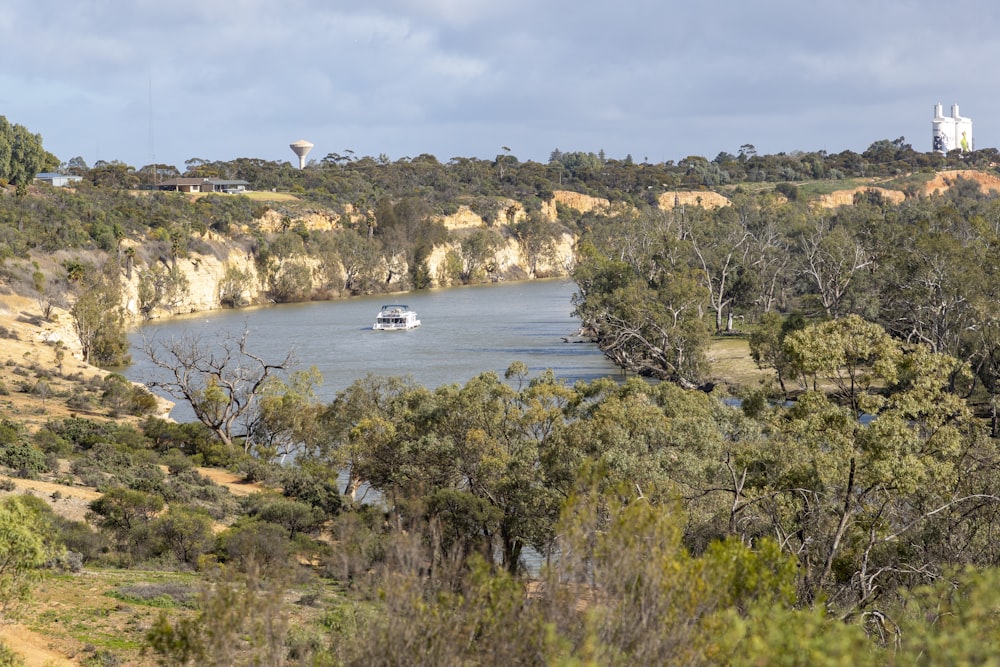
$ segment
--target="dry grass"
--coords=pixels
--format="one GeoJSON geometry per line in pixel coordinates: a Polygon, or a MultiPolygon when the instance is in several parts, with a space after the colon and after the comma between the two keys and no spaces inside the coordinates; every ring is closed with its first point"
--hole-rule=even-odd
{"type": "Polygon", "coordinates": [[[81,664],[98,656],[112,654],[120,661],[115,664],[143,666],[156,664],[151,656],[141,655],[145,636],[163,608],[162,599],[148,604],[123,601],[110,595],[122,587],[167,583],[194,587],[197,582],[195,575],[180,573],[124,570],[87,570],[80,573],[49,576],[35,590],[32,602],[19,610],[17,619],[24,630],[17,633],[18,640],[10,644],[26,657],[35,654],[61,656],[66,662],[54,664],[81,664]]]}
{"type": "MultiPolygon", "coordinates": [[[[292,194],[283,192],[255,191],[246,191],[236,195],[229,196],[243,196],[255,201],[299,201],[298,197],[292,194]]],[[[219,194],[217,193],[187,193],[191,199],[197,199],[212,194],[219,194]]]]}
{"type": "Polygon", "coordinates": [[[774,372],[768,369],[760,369],[750,356],[749,343],[745,337],[737,336],[714,337],[708,353],[711,380],[715,382],[728,385],[734,389],[745,387],[755,387],[774,378],[774,372]]]}

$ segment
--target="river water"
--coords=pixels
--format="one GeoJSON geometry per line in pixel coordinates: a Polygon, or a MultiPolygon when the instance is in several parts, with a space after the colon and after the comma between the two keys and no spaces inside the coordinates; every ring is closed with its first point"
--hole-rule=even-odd
{"type": "MultiPolygon", "coordinates": [[[[248,348],[270,362],[278,362],[293,350],[299,368],[316,367],[324,379],[316,394],[326,403],[357,379],[370,373],[382,376],[411,376],[417,383],[432,388],[447,384],[463,384],[483,371],[504,372],[515,360],[525,363],[533,375],[548,368],[567,383],[619,375],[619,371],[592,342],[574,342],[580,321],[572,317],[570,300],[577,287],[572,281],[555,279],[451,288],[314,303],[281,305],[245,310],[221,310],[183,316],[147,324],[131,335],[133,364],[124,372],[129,379],[144,383],[157,373],[140,348],[142,336],[165,340],[195,334],[208,343],[224,331],[239,336],[245,328],[249,331],[248,348]],[[373,331],[371,327],[382,303],[405,303],[418,313],[423,326],[409,331],[373,331]]],[[[178,404],[170,416],[180,421],[194,420],[186,406],[178,404]]]]}

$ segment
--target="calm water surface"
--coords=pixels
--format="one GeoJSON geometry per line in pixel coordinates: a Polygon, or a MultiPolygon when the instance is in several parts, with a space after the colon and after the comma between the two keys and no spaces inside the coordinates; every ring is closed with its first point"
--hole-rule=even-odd
{"type": "MultiPolygon", "coordinates": [[[[411,376],[416,382],[431,388],[453,383],[462,384],[482,372],[492,370],[501,374],[515,361],[526,363],[533,375],[548,368],[567,382],[619,375],[617,370],[594,344],[572,342],[580,321],[571,316],[575,284],[565,280],[547,280],[454,288],[317,303],[282,305],[250,310],[229,310],[195,314],[146,325],[131,337],[133,364],[124,374],[134,381],[146,381],[155,371],[139,347],[143,335],[163,340],[196,333],[208,342],[225,330],[238,336],[246,326],[250,351],[270,361],[278,361],[293,349],[300,368],[317,367],[324,379],[318,397],[326,402],[357,379],[370,373],[385,376],[411,376]],[[385,303],[406,303],[419,314],[423,326],[409,331],[373,331],[371,327],[380,306],[385,303]]],[[[179,405],[171,415],[182,422],[194,418],[179,405]]]]}

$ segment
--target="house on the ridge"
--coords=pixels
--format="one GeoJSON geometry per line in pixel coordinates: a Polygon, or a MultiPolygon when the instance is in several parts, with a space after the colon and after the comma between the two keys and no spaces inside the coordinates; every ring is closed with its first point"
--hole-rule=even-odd
{"type": "Polygon", "coordinates": [[[48,184],[57,187],[62,187],[82,181],[82,176],[70,175],[48,172],[40,173],[35,176],[35,181],[48,184]]]}
{"type": "Polygon", "coordinates": [[[173,178],[157,184],[157,188],[161,190],[191,193],[217,193],[236,194],[248,191],[249,182],[241,180],[231,180],[208,178],[173,178]]]}
{"type": "Polygon", "coordinates": [[[210,184],[213,188],[212,192],[220,192],[230,194],[238,194],[249,190],[249,182],[241,180],[206,179],[206,183],[210,184]]]}
{"type": "Polygon", "coordinates": [[[157,188],[161,190],[182,192],[189,193],[195,193],[208,191],[212,190],[202,190],[206,180],[202,178],[172,178],[157,184],[157,188]]]}

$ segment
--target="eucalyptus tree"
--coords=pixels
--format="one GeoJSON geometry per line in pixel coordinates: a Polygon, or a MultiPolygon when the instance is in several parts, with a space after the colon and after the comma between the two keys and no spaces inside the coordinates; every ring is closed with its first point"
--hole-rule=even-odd
{"type": "Polygon", "coordinates": [[[599,486],[606,489],[624,485],[653,504],[680,502],[686,515],[685,543],[689,549],[699,553],[712,541],[738,532],[739,508],[745,501],[743,489],[747,473],[737,463],[762,445],[760,425],[737,408],[726,404],[708,393],[683,389],[672,383],[651,384],[636,377],[620,384],[609,380],[597,381],[579,390],[586,396],[575,418],[560,435],[562,442],[558,450],[565,461],[571,461],[576,472],[591,466],[601,471],[599,486]]]}
{"type": "Polygon", "coordinates": [[[853,231],[843,224],[838,224],[837,216],[821,214],[812,217],[810,226],[797,236],[798,251],[802,256],[800,272],[826,317],[837,317],[851,312],[852,291],[866,276],[865,272],[872,264],[872,255],[861,243],[853,231]]]}
{"type": "Polygon", "coordinates": [[[43,149],[41,134],[33,134],[23,125],[10,123],[4,116],[0,116],[0,179],[15,185],[28,186],[37,174],[45,169],[57,167],[60,161],[43,149]]]}
{"type": "Polygon", "coordinates": [[[734,206],[750,208],[746,213],[748,237],[741,267],[737,282],[733,287],[734,298],[750,311],[751,317],[755,318],[787,307],[796,269],[796,257],[793,251],[793,237],[796,230],[803,222],[807,214],[803,206],[792,203],[780,203],[771,195],[762,195],[752,199],[744,195],[736,195],[732,197],[734,206]]]}
{"type": "Polygon", "coordinates": [[[880,305],[879,320],[892,333],[903,340],[923,342],[933,350],[971,361],[975,356],[972,332],[979,326],[976,304],[982,302],[991,289],[991,277],[995,272],[995,237],[984,219],[977,219],[973,208],[958,208],[937,197],[931,201],[917,202],[899,208],[898,217],[883,226],[884,243],[894,251],[882,253],[875,273],[880,305]],[[907,252],[898,252],[902,246],[907,252]]]}
{"type": "Polygon", "coordinates": [[[301,455],[300,459],[310,459],[317,465],[325,465],[337,470],[344,470],[347,478],[343,494],[352,501],[359,500],[358,494],[363,485],[380,477],[380,469],[386,463],[379,458],[380,448],[394,436],[396,415],[404,406],[404,397],[421,389],[411,377],[381,377],[370,374],[357,380],[336,395],[326,408],[321,417],[328,437],[316,442],[301,455]]]}
{"type": "Polygon", "coordinates": [[[543,218],[537,211],[530,211],[527,216],[513,224],[511,228],[514,236],[527,262],[528,273],[534,277],[538,277],[540,264],[551,261],[555,254],[557,243],[562,231],[560,227],[543,218]]]}
{"type": "Polygon", "coordinates": [[[493,229],[477,229],[462,238],[460,242],[462,261],[461,277],[464,283],[474,282],[483,279],[484,275],[494,268],[491,264],[503,242],[502,236],[493,229]]]}
{"type": "Polygon", "coordinates": [[[684,223],[684,238],[690,242],[695,265],[699,272],[700,280],[706,291],[708,304],[715,314],[715,333],[722,332],[726,308],[731,314],[732,290],[737,276],[743,268],[748,248],[752,238],[748,225],[753,210],[749,207],[736,208],[727,206],[708,211],[697,207],[690,207],[686,214],[692,218],[684,223]]]}
{"type": "MultiPolygon", "coordinates": [[[[339,260],[339,266],[343,273],[344,289],[350,294],[354,295],[374,292],[380,284],[385,283],[381,261],[382,243],[377,239],[367,237],[352,230],[347,229],[334,232],[333,247],[330,254],[335,252],[339,260]]],[[[330,268],[325,266],[325,270],[329,272],[330,268]]]]}
{"type": "Polygon", "coordinates": [[[786,341],[799,368],[817,380],[817,389],[835,388],[833,397],[812,389],[801,395],[790,409],[775,409],[767,422],[767,448],[745,452],[741,464],[747,472],[739,524],[744,538],[757,534],[778,535],[781,546],[800,559],[802,592],[810,600],[825,592],[845,608],[866,609],[880,596],[901,585],[923,583],[938,575],[944,562],[981,557],[974,535],[983,528],[1000,497],[988,470],[994,470],[998,459],[983,442],[980,425],[965,402],[949,389],[959,362],[920,345],[907,346],[887,336],[879,326],[852,317],[816,325],[789,334],[786,341]],[[946,525],[950,536],[944,545],[939,538],[946,525]]]}
{"type": "Polygon", "coordinates": [[[502,566],[513,573],[519,569],[523,549],[529,544],[542,552],[552,540],[552,531],[562,497],[558,482],[572,476],[564,469],[565,457],[553,454],[557,436],[578,400],[576,392],[547,373],[528,380],[524,364],[513,364],[505,381],[494,372],[483,373],[461,386],[447,384],[432,391],[401,378],[363,378],[338,395],[325,412],[330,437],[307,456],[339,465],[349,472],[347,495],[352,495],[364,482],[381,493],[389,507],[393,525],[411,531],[423,531],[433,546],[431,567],[436,573],[448,561],[478,552],[491,563],[497,555],[502,566]]]}
{"type": "Polygon", "coordinates": [[[129,363],[128,344],[125,325],[126,315],[123,305],[124,299],[119,266],[114,260],[108,260],[100,267],[83,267],[79,280],[75,287],[77,293],[70,309],[73,325],[80,342],[85,362],[101,366],[117,366],[129,363]]]}
{"type": "Polygon", "coordinates": [[[17,604],[29,598],[46,564],[56,562],[64,550],[59,544],[51,514],[46,505],[33,496],[27,495],[8,495],[0,500],[0,555],[0,619],[17,604]]]}
{"type": "Polygon", "coordinates": [[[705,303],[705,291],[699,283],[700,274],[691,264],[690,245],[680,238],[682,228],[680,219],[672,213],[642,211],[637,215],[619,215],[603,220],[595,219],[593,227],[579,244],[573,276],[580,290],[572,300],[585,330],[592,332],[605,354],[624,369],[684,383],[698,383],[705,370],[705,351],[710,333],[701,313],[705,303]]]}

